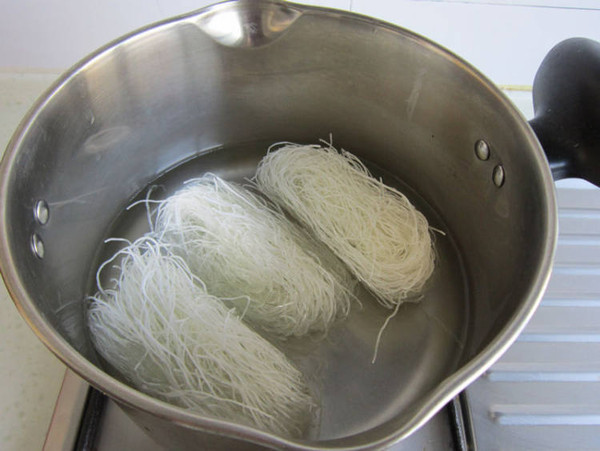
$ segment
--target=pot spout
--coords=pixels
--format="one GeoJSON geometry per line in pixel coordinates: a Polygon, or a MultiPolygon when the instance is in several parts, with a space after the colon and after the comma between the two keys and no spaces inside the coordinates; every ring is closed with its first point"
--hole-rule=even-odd
{"type": "Polygon", "coordinates": [[[195,24],[205,33],[220,44],[229,47],[253,48],[263,46],[272,42],[284,34],[287,30],[303,13],[297,5],[291,6],[287,2],[277,1],[273,2],[269,1],[250,0],[242,2],[234,2],[217,5],[207,14],[200,15],[195,24]]]}

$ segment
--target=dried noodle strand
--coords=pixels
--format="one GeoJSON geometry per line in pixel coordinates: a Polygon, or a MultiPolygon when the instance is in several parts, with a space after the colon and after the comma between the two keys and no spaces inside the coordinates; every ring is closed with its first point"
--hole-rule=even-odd
{"type": "Polygon", "coordinates": [[[391,310],[413,294],[420,291],[432,273],[434,266],[434,255],[430,230],[426,218],[410,202],[404,194],[372,177],[362,162],[355,156],[343,150],[339,152],[329,143],[326,147],[286,143],[275,150],[270,150],[260,163],[254,180],[260,190],[295,217],[320,240],[325,243],[378,298],[382,305],[391,310]]]}
{"type": "Polygon", "coordinates": [[[133,386],[150,395],[201,414],[247,425],[279,434],[294,436],[301,435],[310,421],[315,405],[301,374],[281,352],[242,322],[235,311],[226,307],[220,299],[207,293],[202,281],[192,275],[185,262],[151,237],[145,236],[128,245],[102,266],[101,271],[114,263],[118,271],[115,287],[107,288],[101,285],[88,310],[88,321],[93,343],[101,355],[133,386]]]}
{"type": "Polygon", "coordinates": [[[280,337],[301,336],[310,333],[325,333],[334,321],[348,314],[354,283],[347,269],[325,246],[315,240],[284,216],[282,212],[251,191],[239,185],[227,182],[210,173],[200,178],[188,181],[183,188],[159,205],[156,215],[155,232],[176,253],[184,258],[195,275],[202,279],[211,293],[227,299],[240,311],[245,310],[244,319],[268,332],[280,337]]]}
{"type": "Polygon", "coordinates": [[[324,146],[281,143],[272,146],[259,164],[254,181],[258,189],[296,218],[324,243],[349,267],[351,272],[373,292],[384,307],[395,310],[386,318],[378,334],[372,362],[375,362],[382,334],[390,320],[397,314],[399,305],[423,288],[434,270],[434,253],[430,229],[427,220],[410,202],[404,194],[374,178],[360,160],[349,152],[336,150],[331,143],[323,142],[324,146]]]}

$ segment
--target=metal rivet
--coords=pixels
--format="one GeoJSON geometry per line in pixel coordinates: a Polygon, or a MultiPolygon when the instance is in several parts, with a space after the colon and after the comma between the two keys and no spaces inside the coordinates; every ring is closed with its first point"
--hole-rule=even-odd
{"type": "Polygon", "coordinates": [[[36,220],[39,224],[44,225],[48,222],[49,216],[49,208],[47,204],[44,200],[41,200],[36,203],[34,210],[34,216],[36,220]]]}
{"type": "Polygon", "coordinates": [[[35,256],[41,259],[45,258],[44,257],[45,249],[44,250],[44,245],[41,239],[38,235],[34,233],[31,238],[31,249],[35,256]]]}
{"type": "Polygon", "coordinates": [[[502,165],[499,165],[495,166],[493,171],[492,178],[494,183],[497,187],[501,187],[504,183],[505,179],[505,173],[504,169],[502,165]]]}
{"type": "Polygon", "coordinates": [[[479,159],[484,161],[489,159],[490,155],[490,151],[489,146],[484,140],[478,140],[475,145],[475,151],[476,155],[479,159]]]}

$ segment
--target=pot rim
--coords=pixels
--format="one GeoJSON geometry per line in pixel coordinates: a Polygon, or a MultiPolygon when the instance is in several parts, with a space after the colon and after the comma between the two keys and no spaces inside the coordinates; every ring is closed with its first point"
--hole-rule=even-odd
{"type": "Polygon", "coordinates": [[[557,211],[554,184],[546,157],[538,140],[522,114],[495,85],[470,64],[449,50],[427,38],[399,26],[356,13],[320,7],[302,5],[275,0],[230,0],[145,26],[112,41],[84,58],[61,75],[38,99],[23,118],[10,141],[0,164],[0,203],[3,213],[7,204],[11,168],[20,151],[22,142],[32,124],[54,95],[77,74],[107,52],[147,33],[159,28],[177,25],[233,4],[251,4],[255,7],[278,6],[290,9],[299,14],[324,14],[370,24],[399,34],[418,43],[429,51],[434,51],[456,64],[475,78],[498,99],[499,104],[520,123],[518,132],[526,137],[543,185],[546,226],[546,235],[535,275],[535,280],[509,322],[481,352],[447,378],[430,393],[408,422],[391,434],[384,435],[375,441],[359,440],[362,433],[344,438],[319,441],[284,438],[246,426],[195,414],[147,395],[112,377],[86,359],[53,329],[36,308],[18,274],[7,236],[10,226],[4,213],[0,223],[0,271],[13,302],[34,333],[61,361],[89,383],[121,404],[134,409],[138,409],[183,427],[236,438],[265,446],[313,450],[327,448],[361,449],[388,446],[405,438],[429,420],[448,402],[490,367],[516,339],[533,314],[542,297],[549,280],[557,237],[557,211]]]}

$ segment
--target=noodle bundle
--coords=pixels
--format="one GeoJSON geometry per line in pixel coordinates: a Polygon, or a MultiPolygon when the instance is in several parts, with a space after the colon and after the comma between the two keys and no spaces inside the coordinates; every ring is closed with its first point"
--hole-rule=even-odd
{"type": "Polygon", "coordinates": [[[265,194],[295,217],[334,252],[350,269],[352,273],[376,295],[383,306],[396,309],[407,297],[421,290],[432,273],[434,266],[434,255],[431,237],[427,220],[409,201],[405,195],[373,178],[368,170],[358,158],[346,151],[339,152],[332,146],[304,145],[285,143],[282,147],[268,152],[259,165],[255,178],[256,185],[265,194]]]}
{"type": "Polygon", "coordinates": [[[136,388],[165,401],[198,413],[251,426],[278,434],[299,436],[309,423],[315,405],[300,373],[281,352],[242,322],[235,311],[226,307],[221,300],[207,293],[201,281],[191,274],[185,262],[151,237],[143,237],[123,249],[101,266],[97,276],[99,289],[88,311],[88,321],[93,343],[100,354],[136,388]],[[111,263],[119,273],[113,280],[116,288],[104,289],[99,274],[111,263]]]}
{"type": "Polygon", "coordinates": [[[154,232],[179,255],[185,259],[192,272],[204,282],[209,292],[223,299],[244,313],[244,319],[268,332],[280,337],[299,336],[314,332],[325,333],[335,319],[348,315],[353,281],[348,271],[327,247],[315,241],[262,198],[241,186],[227,182],[212,174],[207,174],[200,178],[189,181],[186,186],[158,205],[154,232]]]}

